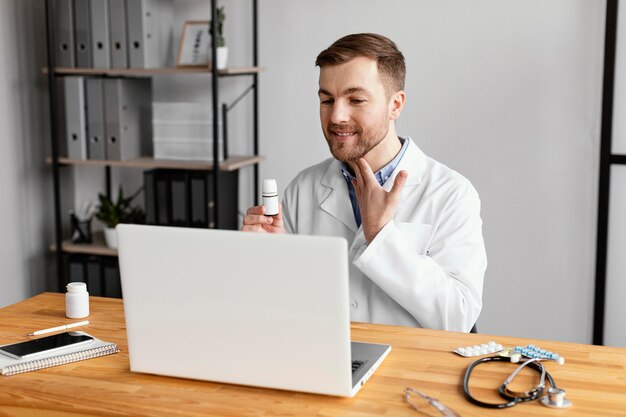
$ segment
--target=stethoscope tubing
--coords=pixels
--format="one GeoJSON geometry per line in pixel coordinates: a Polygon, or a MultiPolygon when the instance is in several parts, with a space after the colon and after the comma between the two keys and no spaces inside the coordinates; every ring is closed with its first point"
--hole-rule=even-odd
{"type": "MultiPolygon", "coordinates": [[[[526,396],[514,396],[507,394],[505,390],[510,378],[500,385],[498,392],[508,402],[502,403],[489,403],[481,401],[472,396],[469,389],[469,383],[471,374],[475,367],[481,364],[489,362],[505,362],[510,363],[510,358],[502,356],[493,356],[479,359],[470,364],[467,369],[463,381],[463,386],[464,394],[467,400],[476,405],[486,408],[500,409],[509,408],[518,404],[518,403],[536,400],[540,397],[544,390],[543,382],[532,390],[528,392],[526,396]]],[[[529,367],[539,373],[542,377],[542,381],[544,375],[549,385],[553,388],[557,388],[553,378],[545,369],[541,362],[529,361],[523,364],[529,367]]]]}

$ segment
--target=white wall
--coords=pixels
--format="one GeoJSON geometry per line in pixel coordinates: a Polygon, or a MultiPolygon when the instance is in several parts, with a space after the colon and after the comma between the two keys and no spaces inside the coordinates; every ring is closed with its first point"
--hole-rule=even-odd
{"type": "Polygon", "coordinates": [[[45,57],[43,38],[43,2],[38,0],[0,1],[0,84],[0,228],[2,235],[0,242],[0,307],[15,302],[47,289],[46,278],[53,285],[53,274],[46,267],[46,259],[51,260],[47,246],[52,240],[52,231],[49,225],[53,218],[50,210],[52,198],[50,176],[50,169],[45,163],[49,126],[48,122],[45,79],[40,73],[45,57]]]}
{"type": "MultiPolygon", "coordinates": [[[[276,177],[282,189],[301,168],[315,163],[329,156],[319,125],[316,93],[318,71],[314,66],[315,55],[343,34],[364,31],[381,32],[396,41],[408,60],[407,106],[399,124],[399,133],[411,135],[427,153],[461,172],[473,182],[482,197],[485,238],[490,262],[485,282],[484,309],[478,324],[480,332],[584,342],[591,342],[600,110],[605,1],[595,0],[493,0],[455,1],[397,0],[384,2],[373,0],[260,0],[260,64],[268,69],[261,76],[261,152],[268,157],[261,167],[261,177],[276,177]]],[[[46,247],[52,239],[50,170],[42,163],[47,153],[48,128],[45,80],[39,73],[44,57],[43,2],[36,0],[0,1],[0,56],[15,58],[0,60],[0,181],[6,201],[0,206],[0,217],[6,238],[0,246],[1,279],[0,306],[39,292],[44,272],[41,259],[48,254],[46,247]]],[[[245,15],[249,2],[227,0],[227,39],[235,65],[247,65],[250,30],[245,15]]],[[[204,82],[207,90],[192,99],[210,100],[209,77],[178,87],[164,87],[156,92],[163,97],[175,97],[178,91],[197,91],[204,82]]],[[[208,17],[208,12],[188,0],[176,2],[197,18],[208,17]]],[[[238,81],[226,80],[225,93],[235,95],[240,88],[238,81]]],[[[245,143],[233,144],[245,151],[245,143]]]]}
{"type": "Polygon", "coordinates": [[[626,25],[626,8],[622,3],[622,7],[618,7],[618,13],[616,43],[615,72],[614,87],[613,132],[611,152],[615,154],[626,154],[626,118],[621,116],[626,110],[626,74],[624,73],[626,68],[626,28],[623,27],[626,25]]]}
{"type": "Polygon", "coordinates": [[[459,0],[435,1],[316,0],[262,0],[260,10],[261,64],[268,68],[261,78],[261,123],[262,153],[269,156],[261,168],[262,177],[276,177],[282,189],[299,170],[329,156],[318,121],[316,54],[342,35],[354,32],[379,32],[394,39],[407,58],[407,104],[399,124],[399,133],[412,136],[426,153],[460,171],[473,182],[482,197],[484,232],[489,261],[484,290],[484,309],[478,323],[480,332],[581,342],[591,342],[595,241],[596,203],[605,3],[601,1],[576,0],[544,1],[459,0]]]}
{"type": "Polygon", "coordinates": [[[605,322],[604,330],[605,334],[604,345],[626,347],[626,325],[624,321],[626,310],[624,303],[624,296],[626,292],[626,258],[623,253],[626,246],[626,219],[624,215],[626,211],[626,195],[624,191],[626,187],[626,165],[616,165],[611,168],[609,215],[609,226],[607,256],[605,322]]]}

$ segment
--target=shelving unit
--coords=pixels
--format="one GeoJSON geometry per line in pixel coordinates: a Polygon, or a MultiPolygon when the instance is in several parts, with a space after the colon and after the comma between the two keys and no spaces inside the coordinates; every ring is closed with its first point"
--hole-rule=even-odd
{"type": "MultiPolygon", "coordinates": [[[[183,74],[212,74],[212,67],[181,67],[159,68],[123,68],[111,69],[89,68],[70,68],[58,67],[54,72],[57,76],[66,75],[98,75],[124,77],[127,76],[147,76],[160,75],[183,74]]],[[[219,76],[235,76],[257,74],[265,69],[261,67],[234,67],[216,71],[219,76]]],[[[43,74],[48,74],[47,67],[42,69],[43,74]]]]}
{"type": "MultiPolygon", "coordinates": [[[[47,75],[49,91],[51,139],[51,156],[48,160],[52,167],[54,194],[54,216],[55,242],[49,247],[56,253],[57,277],[59,288],[63,288],[66,283],[65,263],[64,256],[68,254],[82,254],[106,256],[117,256],[117,251],[105,245],[101,235],[95,234],[93,244],[76,244],[64,239],[62,224],[60,171],[66,166],[84,166],[96,168],[104,168],[106,180],[106,194],[111,194],[111,169],[119,168],[154,169],[199,170],[212,172],[213,201],[218,205],[220,194],[220,172],[236,171],[248,167],[253,168],[253,200],[258,203],[259,185],[258,163],[263,159],[259,154],[258,101],[258,73],[263,70],[258,64],[258,47],[257,0],[251,0],[252,12],[252,67],[232,67],[220,70],[210,66],[204,67],[134,68],[68,68],[56,66],[55,46],[54,0],[45,0],[45,6],[47,33],[47,67],[41,71],[47,75]],[[244,76],[251,77],[251,86],[237,99],[235,103],[250,92],[252,96],[252,139],[253,151],[252,155],[228,155],[225,136],[225,160],[219,161],[218,139],[213,141],[213,161],[160,160],[147,156],[122,161],[108,160],[80,160],[72,159],[60,154],[59,137],[57,99],[58,94],[56,78],[75,75],[122,78],[141,77],[149,77],[166,74],[185,74],[211,77],[213,138],[218,138],[220,134],[219,127],[220,109],[223,115],[231,109],[228,105],[220,102],[219,78],[244,76]]],[[[211,8],[211,21],[217,21],[217,0],[205,0],[211,8]]],[[[212,42],[211,49],[211,62],[217,62],[217,46],[212,42]]],[[[216,25],[212,25],[212,40],[217,38],[216,25]]],[[[218,224],[218,210],[214,210],[214,222],[218,224]]]]}
{"type": "MultiPolygon", "coordinates": [[[[83,254],[103,256],[117,256],[117,250],[106,246],[102,233],[95,233],[93,237],[93,243],[88,245],[74,243],[70,240],[63,240],[61,248],[62,252],[66,254],[83,254]]],[[[56,244],[52,244],[49,249],[54,251],[58,250],[56,244]]]]}
{"type": "MultiPolygon", "coordinates": [[[[60,157],[57,162],[61,165],[74,165],[116,167],[146,169],[162,168],[167,169],[202,170],[213,170],[213,162],[172,160],[155,159],[150,157],[141,157],[122,161],[104,160],[79,160],[60,157]]],[[[240,156],[232,155],[218,164],[221,171],[232,171],[255,165],[264,159],[261,155],[251,156],[240,156]]],[[[48,163],[52,163],[52,159],[48,159],[48,163]]]]}

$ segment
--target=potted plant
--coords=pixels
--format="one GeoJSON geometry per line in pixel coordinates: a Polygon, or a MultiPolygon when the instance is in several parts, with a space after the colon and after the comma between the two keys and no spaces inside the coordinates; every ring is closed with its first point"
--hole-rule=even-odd
{"type": "Polygon", "coordinates": [[[121,223],[137,223],[142,224],[145,220],[145,215],[143,210],[139,207],[132,205],[132,201],[140,194],[143,189],[142,187],[132,195],[128,197],[124,195],[121,185],[118,191],[117,201],[114,201],[104,194],[98,193],[99,203],[98,210],[94,216],[105,225],[104,231],[105,241],[108,247],[117,248],[117,237],[115,227],[121,223]]]}
{"type": "MultiPolygon", "coordinates": [[[[224,6],[217,7],[217,17],[216,15],[217,22],[216,31],[217,35],[216,39],[217,59],[216,65],[217,69],[224,69],[227,67],[228,49],[225,44],[224,33],[224,22],[226,16],[224,10],[224,6]]],[[[210,30],[212,34],[212,29],[213,30],[211,25],[210,30]]]]}

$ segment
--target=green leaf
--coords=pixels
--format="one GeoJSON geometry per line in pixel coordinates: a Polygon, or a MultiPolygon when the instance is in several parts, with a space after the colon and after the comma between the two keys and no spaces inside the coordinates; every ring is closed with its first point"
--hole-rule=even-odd
{"type": "Polygon", "coordinates": [[[98,212],[94,216],[108,227],[112,228],[121,223],[141,223],[145,222],[145,214],[141,208],[132,206],[133,201],[143,190],[143,186],[130,196],[125,197],[121,185],[117,194],[117,200],[113,201],[104,194],[98,193],[99,205],[98,212]]]}

